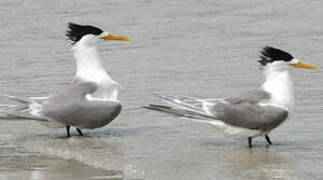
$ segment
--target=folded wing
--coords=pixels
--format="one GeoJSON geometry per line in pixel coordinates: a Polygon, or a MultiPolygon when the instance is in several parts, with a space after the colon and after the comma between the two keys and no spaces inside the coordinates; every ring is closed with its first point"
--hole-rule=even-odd
{"type": "Polygon", "coordinates": [[[152,104],[144,108],[165,112],[179,116],[181,116],[203,120],[206,122],[219,121],[234,126],[257,130],[268,131],[276,127],[287,119],[289,113],[286,109],[268,104],[270,98],[270,94],[260,89],[261,90],[256,90],[247,92],[235,97],[223,99],[201,99],[184,96],[171,96],[157,95],[170,106],[156,105],[152,104]]]}

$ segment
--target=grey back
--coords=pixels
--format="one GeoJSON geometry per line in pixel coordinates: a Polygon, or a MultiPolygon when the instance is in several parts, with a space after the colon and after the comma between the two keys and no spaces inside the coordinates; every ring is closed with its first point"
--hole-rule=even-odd
{"type": "Polygon", "coordinates": [[[220,101],[214,102],[214,106],[210,109],[215,115],[217,119],[222,121],[233,126],[265,131],[269,131],[275,128],[288,118],[288,111],[282,108],[270,105],[260,105],[259,102],[265,102],[270,99],[270,94],[264,91],[260,90],[253,90],[236,97],[225,99],[224,101],[220,101]]]}
{"type": "Polygon", "coordinates": [[[90,101],[86,100],[85,96],[95,91],[98,87],[93,83],[86,82],[88,83],[80,83],[72,85],[71,87],[55,94],[51,96],[42,103],[42,115],[54,121],[64,124],[81,128],[91,129],[96,128],[102,127],[111,122],[121,111],[121,103],[113,101],[92,100],[90,101]]]}

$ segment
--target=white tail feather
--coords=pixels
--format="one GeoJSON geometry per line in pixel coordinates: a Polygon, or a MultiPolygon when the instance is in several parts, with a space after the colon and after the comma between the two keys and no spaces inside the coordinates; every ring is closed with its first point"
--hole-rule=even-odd
{"type": "Polygon", "coordinates": [[[11,104],[0,104],[0,119],[5,120],[33,120],[45,122],[49,122],[47,119],[43,118],[30,114],[30,106],[32,103],[32,101],[31,100],[15,96],[13,96],[5,94],[0,94],[0,97],[3,97],[12,101],[19,105],[11,104]]]}
{"type": "Polygon", "coordinates": [[[157,96],[170,106],[156,105],[152,104],[144,108],[163,112],[174,115],[186,117],[194,119],[198,119],[198,120],[203,122],[207,122],[211,120],[215,120],[215,117],[211,116],[205,112],[202,105],[204,101],[202,100],[184,96],[170,96],[160,95],[154,94],[157,96]]]}
{"type": "Polygon", "coordinates": [[[31,115],[28,113],[21,112],[17,111],[0,111],[0,119],[10,120],[8,119],[17,120],[32,120],[39,121],[50,122],[46,119],[35,116],[31,115]]]}

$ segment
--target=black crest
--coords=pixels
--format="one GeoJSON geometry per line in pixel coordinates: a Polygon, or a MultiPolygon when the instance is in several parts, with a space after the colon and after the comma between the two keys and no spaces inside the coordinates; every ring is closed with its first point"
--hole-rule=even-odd
{"type": "Polygon", "coordinates": [[[103,31],[100,29],[96,27],[87,25],[80,25],[73,23],[68,23],[68,29],[66,33],[67,38],[72,41],[72,45],[73,44],[77,42],[85,35],[91,34],[98,35],[102,33],[103,31]]]}
{"type": "Polygon", "coordinates": [[[271,63],[275,61],[287,61],[285,62],[291,61],[294,57],[290,54],[286,52],[276,48],[268,46],[265,46],[261,52],[260,59],[261,60],[257,61],[263,65],[266,65],[267,63],[271,63]]]}

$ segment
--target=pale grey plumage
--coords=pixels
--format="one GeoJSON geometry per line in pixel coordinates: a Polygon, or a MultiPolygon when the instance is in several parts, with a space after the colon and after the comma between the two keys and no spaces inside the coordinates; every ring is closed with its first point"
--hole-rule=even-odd
{"type": "Polygon", "coordinates": [[[270,94],[260,89],[249,91],[238,96],[225,99],[200,99],[184,96],[158,96],[164,101],[172,105],[172,106],[151,105],[144,108],[161,111],[181,116],[208,121],[221,121],[228,125],[267,132],[275,128],[285,120],[286,120],[289,114],[287,110],[280,107],[269,105],[260,105],[259,103],[268,101],[271,97],[270,94]],[[205,104],[211,104],[206,111],[205,104]]]}
{"type": "Polygon", "coordinates": [[[233,126],[264,131],[262,132],[267,132],[275,128],[285,120],[288,116],[288,111],[282,108],[268,105],[264,106],[260,105],[256,103],[242,101],[241,103],[235,104],[217,103],[209,110],[215,112],[215,118],[225,123],[233,126]]]}
{"type": "Polygon", "coordinates": [[[93,93],[97,89],[97,85],[93,83],[89,82],[79,83],[72,86],[72,87],[51,96],[42,102],[42,108],[39,113],[43,116],[60,123],[81,128],[91,129],[96,128],[102,127],[109,123],[120,113],[121,109],[121,105],[118,101],[100,100],[87,100],[85,95],[93,93]]]}
{"type": "Polygon", "coordinates": [[[90,129],[102,127],[112,121],[121,111],[121,105],[118,100],[118,94],[121,86],[109,76],[103,65],[96,45],[99,41],[106,40],[113,40],[130,41],[130,38],[116,34],[106,32],[96,27],[88,25],[80,25],[73,23],[69,23],[66,35],[72,42],[72,49],[74,57],[76,61],[76,71],[74,83],[69,87],[47,97],[39,97],[23,98],[7,95],[1,96],[13,101],[16,104],[0,104],[0,119],[33,120],[44,122],[43,124],[49,127],[66,127],[68,137],[70,137],[70,127],[73,126],[77,128],[78,133],[82,136],[81,129],[90,129]]]}
{"type": "Polygon", "coordinates": [[[249,91],[238,96],[225,99],[214,104],[212,108],[208,110],[215,114],[215,118],[233,126],[264,131],[269,131],[275,128],[280,124],[287,118],[289,113],[286,109],[280,107],[269,105],[260,105],[259,103],[268,101],[270,98],[270,94],[260,89],[256,90],[249,91]]]}
{"type": "Polygon", "coordinates": [[[79,128],[92,129],[102,127],[111,122],[120,112],[122,107],[120,103],[116,101],[91,99],[91,100],[86,99],[86,96],[96,91],[97,87],[96,83],[84,82],[75,84],[46,98],[34,99],[35,98],[27,99],[11,96],[3,96],[24,105],[23,111],[11,110],[1,113],[6,113],[6,118],[15,117],[15,118],[28,119],[50,122],[54,122],[70,126],[74,126],[79,128]]]}
{"type": "Polygon", "coordinates": [[[158,96],[170,106],[151,105],[145,108],[156,110],[181,116],[188,117],[211,124],[221,132],[229,136],[241,139],[248,139],[248,143],[251,148],[252,144],[252,138],[258,136],[264,135],[268,144],[272,144],[268,135],[270,131],[279,126],[283,121],[288,120],[294,108],[294,94],[293,87],[288,70],[289,67],[313,69],[318,69],[319,67],[301,61],[295,58],[291,54],[276,48],[265,46],[260,54],[260,59],[259,63],[264,66],[264,70],[265,80],[260,89],[248,92],[236,97],[221,99],[200,99],[182,96],[158,96]]]}

